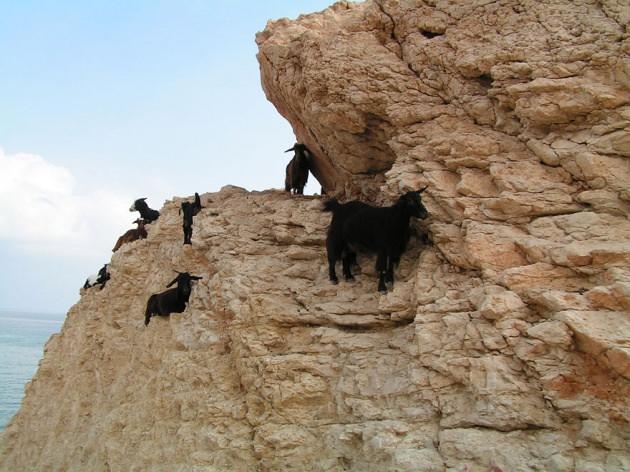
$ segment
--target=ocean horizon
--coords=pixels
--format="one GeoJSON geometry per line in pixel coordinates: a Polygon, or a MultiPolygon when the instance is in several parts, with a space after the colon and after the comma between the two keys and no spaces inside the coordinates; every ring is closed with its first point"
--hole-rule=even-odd
{"type": "Polygon", "coordinates": [[[0,310],[0,432],[4,429],[20,407],[24,394],[24,389],[26,385],[32,378],[37,370],[38,364],[43,355],[44,346],[52,334],[59,332],[65,318],[65,314],[55,313],[47,313],[25,312],[17,310],[0,310]]]}

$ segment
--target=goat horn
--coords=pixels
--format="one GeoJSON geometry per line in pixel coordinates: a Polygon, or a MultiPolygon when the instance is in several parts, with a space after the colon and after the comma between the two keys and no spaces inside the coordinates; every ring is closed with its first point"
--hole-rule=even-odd
{"type": "Polygon", "coordinates": [[[285,152],[284,150],[285,153],[288,152],[295,150],[295,146],[291,148],[286,150],[285,152]]]}
{"type": "Polygon", "coordinates": [[[425,191],[428,187],[428,185],[423,188],[419,190],[418,189],[418,193],[421,193],[425,191]]]}
{"type": "Polygon", "coordinates": [[[166,286],[167,288],[178,282],[179,278],[179,276],[174,279],[166,286]]]}

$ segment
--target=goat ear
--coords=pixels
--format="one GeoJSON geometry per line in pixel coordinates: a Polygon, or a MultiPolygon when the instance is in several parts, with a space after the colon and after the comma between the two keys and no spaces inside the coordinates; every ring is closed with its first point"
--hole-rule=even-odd
{"type": "Polygon", "coordinates": [[[193,280],[200,280],[204,278],[200,276],[194,276],[194,275],[190,277],[193,280]]]}
{"type": "Polygon", "coordinates": [[[285,154],[287,152],[293,151],[295,150],[295,146],[291,147],[293,148],[287,149],[285,152],[284,150],[285,154]]]}
{"type": "Polygon", "coordinates": [[[423,188],[416,191],[419,193],[423,193],[426,190],[428,189],[428,185],[423,188]]]}

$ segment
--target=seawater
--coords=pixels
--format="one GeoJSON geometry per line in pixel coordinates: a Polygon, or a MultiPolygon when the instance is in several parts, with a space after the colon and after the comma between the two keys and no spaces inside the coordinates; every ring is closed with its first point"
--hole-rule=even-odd
{"type": "Polygon", "coordinates": [[[19,408],[24,395],[24,389],[27,383],[35,374],[39,361],[42,357],[44,345],[53,333],[59,332],[63,321],[64,315],[0,312],[0,431],[4,429],[19,408]]]}

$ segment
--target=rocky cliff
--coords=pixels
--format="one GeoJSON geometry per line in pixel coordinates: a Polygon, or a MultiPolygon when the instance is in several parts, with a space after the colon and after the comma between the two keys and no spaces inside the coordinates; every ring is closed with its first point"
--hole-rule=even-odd
{"type": "Polygon", "coordinates": [[[280,191],[248,192],[233,186],[203,197],[206,207],[195,219],[192,247],[183,247],[177,199],[167,203],[146,239],[125,246],[111,258],[112,278],[103,291],[89,289],[70,311],[61,333],[51,339],[21,408],[0,439],[0,470],[171,471],[528,471],[630,471],[630,133],[630,42],[627,28],[630,12],[626,1],[381,1],[340,3],[321,13],[270,23],[257,37],[263,89],[314,155],[314,172],[330,194],[391,203],[403,190],[428,185],[424,199],[431,216],[417,232],[428,230],[434,244],[426,246],[413,237],[397,271],[396,288],[385,295],[377,294],[372,258],[361,256],[357,282],[332,285],[327,280],[324,242],[329,218],[318,197],[292,197],[280,191]],[[143,309],[149,295],[163,289],[178,269],[201,275],[186,312],[143,325],[143,309]]]}

